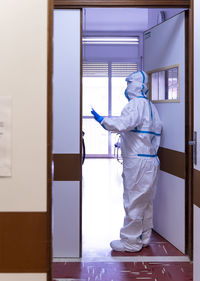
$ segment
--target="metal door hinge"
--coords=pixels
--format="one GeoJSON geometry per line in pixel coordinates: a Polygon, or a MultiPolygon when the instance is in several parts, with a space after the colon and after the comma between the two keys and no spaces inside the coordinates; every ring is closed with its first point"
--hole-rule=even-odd
{"type": "Polygon", "coordinates": [[[194,132],[193,135],[193,141],[189,141],[188,145],[189,144],[191,146],[193,146],[193,161],[196,166],[197,164],[197,132],[194,132]]]}

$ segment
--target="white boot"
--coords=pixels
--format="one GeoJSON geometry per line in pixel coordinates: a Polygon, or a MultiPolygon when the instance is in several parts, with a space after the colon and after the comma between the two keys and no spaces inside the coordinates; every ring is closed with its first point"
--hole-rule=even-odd
{"type": "Polygon", "coordinates": [[[117,251],[121,251],[121,252],[125,251],[125,248],[122,243],[121,240],[115,240],[111,242],[110,245],[113,250],[117,251]]]}
{"type": "Polygon", "coordinates": [[[149,246],[150,242],[151,235],[152,231],[151,229],[148,230],[143,232],[142,235],[142,239],[143,247],[145,247],[149,246]]]}
{"type": "Polygon", "coordinates": [[[126,251],[127,252],[136,252],[140,251],[142,247],[139,245],[128,246],[126,247],[121,240],[115,240],[111,242],[110,245],[113,250],[122,252],[126,251]]]}

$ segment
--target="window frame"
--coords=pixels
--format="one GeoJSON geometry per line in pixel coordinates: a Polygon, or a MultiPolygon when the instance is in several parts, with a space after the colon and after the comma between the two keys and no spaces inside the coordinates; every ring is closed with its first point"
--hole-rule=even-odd
{"type": "MultiPolygon", "coordinates": [[[[113,60],[107,60],[105,59],[101,60],[97,60],[83,61],[83,63],[101,63],[108,64],[108,116],[111,116],[112,112],[112,64],[118,63],[121,64],[129,64],[133,63],[137,65],[137,69],[141,68],[140,67],[140,59],[137,59],[133,58],[129,60],[119,60],[121,59],[113,60]]],[[[86,158],[115,158],[114,154],[112,154],[112,133],[108,131],[108,153],[106,154],[87,154],[87,146],[86,149],[86,158]]],[[[92,116],[84,115],[83,114],[82,119],[93,119],[93,117],[92,116]]]]}
{"type": "Polygon", "coordinates": [[[147,72],[147,73],[149,77],[149,97],[151,101],[151,102],[156,103],[180,103],[180,64],[174,64],[176,65],[171,65],[169,66],[156,69],[147,72]],[[174,68],[178,68],[178,98],[176,99],[171,99],[153,100],[152,97],[152,87],[151,83],[152,79],[151,78],[153,73],[155,73],[172,69],[174,68]]]}

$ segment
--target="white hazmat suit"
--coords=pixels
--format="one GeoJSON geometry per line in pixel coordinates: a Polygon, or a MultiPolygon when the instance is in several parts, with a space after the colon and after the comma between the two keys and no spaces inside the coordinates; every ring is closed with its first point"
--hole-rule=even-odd
{"type": "Polygon", "coordinates": [[[123,171],[122,175],[123,179],[124,191],[123,197],[125,213],[124,224],[120,231],[120,240],[115,240],[110,243],[113,250],[134,252],[139,251],[144,247],[148,245],[150,240],[151,232],[153,226],[152,219],[152,213],[153,211],[152,204],[155,193],[159,169],[159,160],[157,156],[157,151],[159,147],[162,125],[157,111],[154,105],[147,99],[148,87],[148,77],[145,72],[141,71],[129,75],[126,79],[127,83],[127,87],[125,94],[129,101],[122,111],[121,116],[117,117],[104,117],[100,124],[107,130],[121,134],[121,149],[123,161],[123,171]]]}

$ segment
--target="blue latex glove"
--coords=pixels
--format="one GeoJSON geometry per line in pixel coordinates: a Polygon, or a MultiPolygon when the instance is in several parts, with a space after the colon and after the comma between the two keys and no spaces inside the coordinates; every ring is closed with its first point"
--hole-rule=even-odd
{"type": "Polygon", "coordinates": [[[92,108],[91,114],[92,113],[94,117],[97,122],[101,123],[104,118],[101,116],[92,108]]]}

